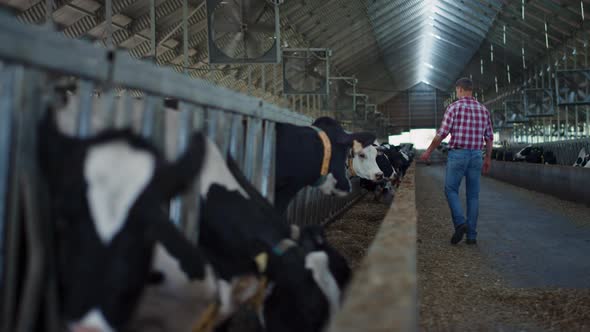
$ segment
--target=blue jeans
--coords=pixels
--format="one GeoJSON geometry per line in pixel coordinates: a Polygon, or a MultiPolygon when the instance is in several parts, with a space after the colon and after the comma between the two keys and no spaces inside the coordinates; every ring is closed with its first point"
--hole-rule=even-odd
{"type": "Polygon", "coordinates": [[[470,150],[462,149],[449,151],[446,171],[445,188],[445,192],[455,228],[467,222],[468,229],[467,234],[467,239],[476,239],[477,235],[477,230],[476,232],[479,204],[480,179],[483,162],[482,150],[470,150]],[[466,180],[467,221],[465,218],[461,202],[459,198],[459,187],[464,176],[466,180]]]}

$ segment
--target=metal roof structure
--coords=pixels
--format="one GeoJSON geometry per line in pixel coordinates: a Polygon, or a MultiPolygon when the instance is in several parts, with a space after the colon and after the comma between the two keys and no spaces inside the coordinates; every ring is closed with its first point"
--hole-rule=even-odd
{"type": "MultiPolygon", "coordinates": [[[[396,96],[424,83],[442,92],[451,92],[455,80],[462,75],[473,77],[479,94],[492,98],[498,90],[510,86],[508,75],[515,83],[533,68],[533,64],[555,56],[557,50],[565,54],[570,63],[583,63],[585,59],[580,49],[587,45],[583,13],[584,3],[590,8],[590,2],[569,0],[530,0],[518,1],[496,0],[284,0],[280,6],[281,41],[284,48],[328,48],[332,49],[331,76],[356,77],[358,81],[356,92],[368,95],[371,104],[395,103],[396,96]],[[547,25],[547,42],[544,32],[547,25]]],[[[112,42],[115,47],[127,49],[136,58],[151,58],[151,8],[156,21],[155,32],[157,64],[182,69],[182,0],[112,0],[112,42]]],[[[248,80],[252,83],[251,94],[267,98],[277,98],[282,88],[282,72],[279,65],[218,65],[210,67],[208,63],[206,6],[204,0],[188,0],[188,38],[189,74],[244,92],[248,91],[248,80]]],[[[53,0],[52,19],[65,36],[95,40],[106,45],[107,31],[106,0],[53,0]]],[[[45,0],[0,0],[0,4],[15,8],[20,21],[41,25],[45,20],[45,0]]],[[[389,107],[387,111],[395,113],[397,109],[389,107]]],[[[435,123],[430,118],[423,123],[435,123]]]]}

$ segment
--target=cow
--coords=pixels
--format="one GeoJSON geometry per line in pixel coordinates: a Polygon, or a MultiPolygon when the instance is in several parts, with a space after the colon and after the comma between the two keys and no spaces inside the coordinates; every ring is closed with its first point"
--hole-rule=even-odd
{"type": "Polygon", "coordinates": [[[552,164],[556,164],[557,162],[556,158],[552,151],[545,151],[543,147],[529,145],[517,152],[514,156],[514,161],[525,161],[529,163],[552,164]]]}
{"type": "MultiPolygon", "coordinates": [[[[186,251],[181,242],[182,235],[170,230],[171,224],[161,210],[161,206],[190,185],[183,178],[193,178],[203,162],[202,154],[187,154],[174,163],[167,163],[153,146],[128,130],[108,130],[88,139],[77,139],[63,135],[56,126],[53,111],[48,110],[39,127],[39,158],[41,169],[50,191],[51,218],[56,222],[58,275],[62,315],[71,331],[112,331],[124,329],[131,320],[145,287],[149,283],[152,267],[170,259],[177,250],[186,251]]],[[[205,285],[199,301],[213,297],[217,289],[212,267],[197,248],[192,248],[190,257],[181,263],[184,278],[205,285]]]]}
{"type": "Polygon", "coordinates": [[[579,167],[590,168],[590,153],[586,152],[585,148],[582,148],[579,153],[578,157],[573,165],[575,167],[579,167]]]}
{"type": "Polygon", "coordinates": [[[360,154],[363,147],[370,145],[375,139],[375,135],[370,133],[346,133],[340,124],[334,119],[327,117],[322,117],[315,120],[311,127],[300,126],[284,123],[276,123],[276,145],[275,198],[275,206],[279,212],[284,213],[293,197],[304,187],[310,185],[316,186],[323,193],[329,195],[346,196],[351,190],[351,186],[346,174],[346,161],[348,149],[352,148],[354,154],[360,154]],[[326,159],[329,153],[330,158],[326,159]]]}

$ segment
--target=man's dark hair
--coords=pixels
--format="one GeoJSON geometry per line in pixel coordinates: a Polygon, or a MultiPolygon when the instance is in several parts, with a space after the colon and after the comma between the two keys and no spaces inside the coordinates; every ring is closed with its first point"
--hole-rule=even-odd
{"type": "Polygon", "coordinates": [[[456,81],[455,86],[458,87],[462,88],[464,90],[469,91],[473,91],[473,84],[472,80],[466,77],[462,77],[456,81]]]}

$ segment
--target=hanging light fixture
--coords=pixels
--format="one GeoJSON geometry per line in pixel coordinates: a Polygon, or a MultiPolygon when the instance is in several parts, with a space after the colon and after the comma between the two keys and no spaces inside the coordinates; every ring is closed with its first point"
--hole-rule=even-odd
{"type": "Polygon", "coordinates": [[[495,77],[495,90],[497,94],[498,92],[498,80],[496,75],[495,77]]]}
{"type": "Polygon", "coordinates": [[[580,1],[581,11],[581,16],[583,21],[585,20],[584,13],[584,5],[583,1],[580,1]]]}
{"type": "Polygon", "coordinates": [[[522,20],[525,20],[525,0],[522,0],[521,12],[522,16],[522,20]]]}
{"type": "Polygon", "coordinates": [[[544,22],[545,36],[545,42],[547,50],[549,48],[548,39],[548,28],[547,21],[544,22]]]}
{"type": "Polygon", "coordinates": [[[503,44],[506,44],[506,25],[503,25],[503,44]]]}
{"type": "Polygon", "coordinates": [[[483,58],[481,58],[480,61],[480,71],[483,76],[484,71],[483,62],[483,58]]]}
{"type": "Polygon", "coordinates": [[[490,43],[490,54],[491,62],[494,62],[494,51],[493,44],[490,43]]]}
{"type": "Polygon", "coordinates": [[[521,48],[522,52],[522,65],[523,69],[526,69],[525,55],[525,51],[524,47],[521,48]]]}
{"type": "Polygon", "coordinates": [[[511,82],[511,76],[510,71],[510,67],[507,63],[507,80],[510,85],[511,82]]]}

